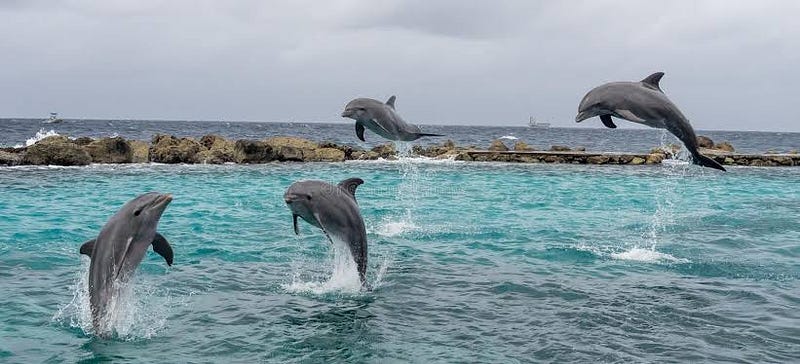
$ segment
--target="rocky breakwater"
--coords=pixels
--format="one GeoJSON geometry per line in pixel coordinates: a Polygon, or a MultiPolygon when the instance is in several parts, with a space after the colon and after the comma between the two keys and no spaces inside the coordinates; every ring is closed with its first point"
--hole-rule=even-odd
{"type": "MultiPolygon", "coordinates": [[[[217,135],[207,135],[200,138],[185,138],[168,135],[155,135],[150,142],[129,140],[119,137],[94,139],[84,137],[73,139],[62,136],[47,137],[30,146],[22,148],[0,148],[0,166],[27,165],[53,165],[78,166],[93,163],[146,163],[221,164],[225,163],[252,164],[278,162],[339,162],[351,160],[397,159],[397,151],[392,143],[386,143],[368,150],[353,146],[324,142],[320,143],[297,137],[279,136],[256,140],[230,140],[217,135]]],[[[457,146],[453,141],[449,140],[439,145],[413,147],[412,154],[431,158],[483,162],[597,164],[638,165],[658,164],[678,153],[680,146],[674,145],[654,149],[647,153],[616,153],[590,152],[582,147],[552,146],[544,150],[519,140],[511,147],[500,140],[493,141],[488,147],[468,146],[457,146]]],[[[715,144],[709,138],[697,141],[702,147],[701,152],[726,165],[769,166],[800,166],[800,153],[737,154],[730,143],[715,144]]]]}

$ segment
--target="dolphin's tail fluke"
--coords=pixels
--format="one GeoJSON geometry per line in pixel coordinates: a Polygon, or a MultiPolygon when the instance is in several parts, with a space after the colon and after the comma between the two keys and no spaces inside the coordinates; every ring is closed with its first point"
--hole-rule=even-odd
{"type": "Polygon", "coordinates": [[[727,171],[724,167],[714,160],[697,152],[693,156],[693,163],[701,166],[706,167],[717,169],[723,171],[727,171]]]}

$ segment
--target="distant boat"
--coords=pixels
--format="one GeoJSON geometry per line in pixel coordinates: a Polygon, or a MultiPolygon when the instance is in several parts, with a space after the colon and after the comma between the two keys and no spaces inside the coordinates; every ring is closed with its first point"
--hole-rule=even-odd
{"type": "Polygon", "coordinates": [[[57,113],[51,112],[49,118],[44,120],[43,119],[43,123],[50,124],[54,124],[63,122],[63,119],[59,118],[57,113]]]}
{"type": "Polygon", "coordinates": [[[528,126],[532,128],[548,128],[552,125],[550,123],[542,122],[538,122],[531,116],[529,120],[528,126]]]}

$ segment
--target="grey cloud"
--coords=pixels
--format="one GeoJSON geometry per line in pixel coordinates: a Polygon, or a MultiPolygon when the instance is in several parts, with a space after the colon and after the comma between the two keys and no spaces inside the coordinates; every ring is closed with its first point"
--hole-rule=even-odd
{"type": "Polygon", "coordinates": [[[19,2],[0,1],[0,85],[0,116],[38,117],[52,109],[70,117],[97,117],[336,121],[344,102],[358,96],[382,98],[398,94],[398,107],[410,122],[463,124],[523,124],[530,114],[562,126],[576,126],[572,120],[581,96],[592,87],[607,81],[639,79],[654,71],[666,71],[662,87],[700,129],[744,129],[799,130],[791,107],[797,96],[792,87],[800,81],[794,69],[800,60],[800,28],[793,25],[800,14],[800,1],[690,1],[652,2],[609,0],[573,1],[365,1],[359,0],[274,2],[254,1],[96,1],[80,0],[19,2]]]}

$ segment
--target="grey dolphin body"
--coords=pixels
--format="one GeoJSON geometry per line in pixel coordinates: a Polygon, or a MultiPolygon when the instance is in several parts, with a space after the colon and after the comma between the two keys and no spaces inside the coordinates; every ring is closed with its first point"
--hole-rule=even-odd
{"type": "Polygon", "coordinates": [[[171,195],[151,192],[139,196],[128,202],[108,220],[95,239],[89,240],[80,247],[80,253],[89,255],[91,259],[89,274],[89,290],[93,327],[98,335],[103,336],[110,334],[104,325],[103,319],[107,313],[107,304],[118,291],[120,285],[128,281],[142,260],[148,247],[152,245],[155,252],[164,257],[169,266],[173,261],[173,251],[166,239],[156,231],[160,217],[172,199],[171,195]]]}
{"type": "Polygon", "coordinates": [[[355,127],[357,136],[360,140],[365,141],[363,133],[366,128],[387,139],[401,141],[412,141],[425,136],[443,136],[438,134],[422,133],[418,126],[405,122],[396,111],[394,104],[397,96],[391,96],[385,104],[377,100],[366,98],[358,98],[351,101],[347,104],[341,116],[356,120],[355,127]]]}
{"type": "Polygon", "coordinates": [[[719,163],[699,153],[695,133],[688,120],[660,89],[659,82],[664,73],[657,72],[638,82],[612,82],[597,87],[587,93],[580,103],[576,123],[598,115],[607,128],[617,128],[610,117],[612,116],[656,128],[665,129],[680,139],[693,157],[694,164],[721,170],[725,170],[719,163]]]}
{"type": "Polygon", "coordinates": [[[332,244],[334,238],[347,244],[354,261],[355,261],[362,286],[366,287],[367,247],[367,240],[364,222],[355,198],[355,189],[364,182],[359,178],[349,178],[335,185],[322,181],[311,180],[295,182],[287,190],[284,195],[284,199],[293,214],[293,225],[295,234],[299,234],[298,223],[298,216],[308,223],[322,229],[332,244]]]}

